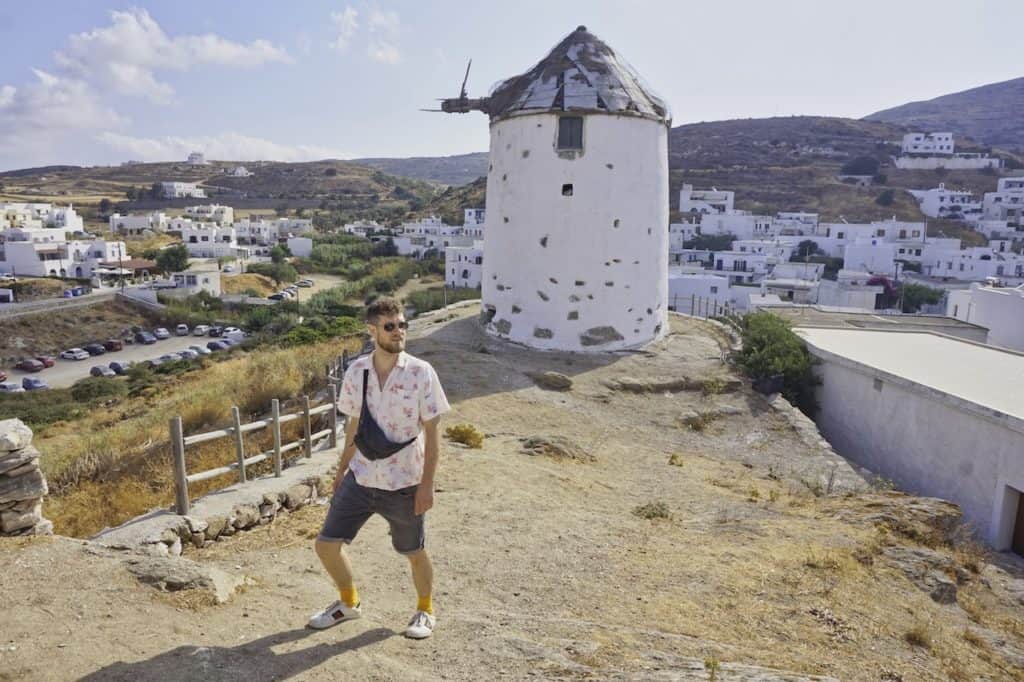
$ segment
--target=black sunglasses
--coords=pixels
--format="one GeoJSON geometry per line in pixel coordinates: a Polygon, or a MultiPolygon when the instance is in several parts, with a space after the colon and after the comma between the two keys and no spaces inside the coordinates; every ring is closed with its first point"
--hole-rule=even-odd
{"type": "Polygon", "coordinates": [[[400,329],[404,330],[408,329],[409,325],[407,321],[403,320],[398,322],[388,322],[382,325],[384,331],[390,333],[395,331],[396,327],[400,329]]]}

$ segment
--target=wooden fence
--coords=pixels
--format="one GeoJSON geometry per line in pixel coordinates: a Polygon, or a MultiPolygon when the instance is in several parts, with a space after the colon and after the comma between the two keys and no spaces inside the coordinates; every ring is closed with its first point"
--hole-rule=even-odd
{"type": "Polygon", "coordinates": [[[188,487],[190,483],[195,483],[237,471],[239,482],[246,482],[246,467],[272,458],[275,476],[281,476],[283,454],[299,448],[304,448],[304,457],[311,458],[313,443],[327,436],[331,449],[337,446],[338,415],[336,408],[337,388],[333,383],[329,388],[330,393],[329,402],[311,408],[309,396],[302,396],[302,409],[298,412],[281,415],[279,400],[273,399],[271,407],[271,417],[241,425],[239,407],[231,408],[233,426],[209,432],[184,436],[181,416],[175,416],[170,421],[170,428],[175,484],[176,514],[189,514],[190,504],[188,487]],[[226,466],[191,474],[186,473],[185,450],[187,446],[229,437],[233,438],[236,452],[236,462],[226,466]],[[246,457],[243,435],[269,427],[273,435],[273,450],[246,457]],[[281,443],[281,425],[296,420],[302,420],[304,431],[302,439],[286,444],[281,443]],[[312,418],[325,412],[328,416],[328,428],[316,432],[312,432],[312,418]]]}

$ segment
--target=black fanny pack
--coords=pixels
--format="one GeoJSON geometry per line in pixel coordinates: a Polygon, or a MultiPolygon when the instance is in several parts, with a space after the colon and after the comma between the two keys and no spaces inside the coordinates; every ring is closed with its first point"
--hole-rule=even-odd
{"type": "Polygon", "coordinates": [[[367,386],[369,378],[369,370],[364,370],[362,396],[362,406],[355,441],[360,453],[369,460],[379,460],[388,458],[414,442],[416,438],[399,443],[391,441],[379,426],[372,416],[367,405],[367,386]]]}

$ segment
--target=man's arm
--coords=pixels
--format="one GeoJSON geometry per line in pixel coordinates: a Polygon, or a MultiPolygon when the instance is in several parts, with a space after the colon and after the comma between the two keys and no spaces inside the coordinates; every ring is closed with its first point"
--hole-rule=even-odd
{"type": "Polygon", "coordinates": [[[415,494],[415,514],[420,515],[429,510],[433,505],[434,479],[439,459],[439,441],[438,430],[440,415],[422,423],[425,436],[424,466],[423,475],[415,494]]]}
{"type": "Polygon", "coordinates": [[[354,440],[358,429],[359,417],[349,417],[346,422],[343,450],[339,461],[338,468],[332,489],[336,491],[347,471],[349,465],[357,450],[354,440]]]}

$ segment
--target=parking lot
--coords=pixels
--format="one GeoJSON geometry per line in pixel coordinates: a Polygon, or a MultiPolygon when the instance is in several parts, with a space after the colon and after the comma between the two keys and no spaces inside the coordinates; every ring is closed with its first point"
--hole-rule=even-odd
{"type": "Polygon", "coordinates": [[[125,346],[123,351],[108,352],[103,355],[91,357],[80,361],[57,359],[53,367],[34,373],[30,373],[11,368],[3,370],[9,375],[7,381],[21,383],[23,377],[28,376],[40,378],[52,388],[60,388],[69,387],[77,381],[90,376],[90,368],[98,364],[108,365],[113,361],[130,361],[136,363],[160,357],[164,354],[183,350],[192,345],[200,345],[204,346],[214,338],[190,336],[173,336],[165,340],[158,340],[155,344],[145,345],[137,343],[125,346]]]}

